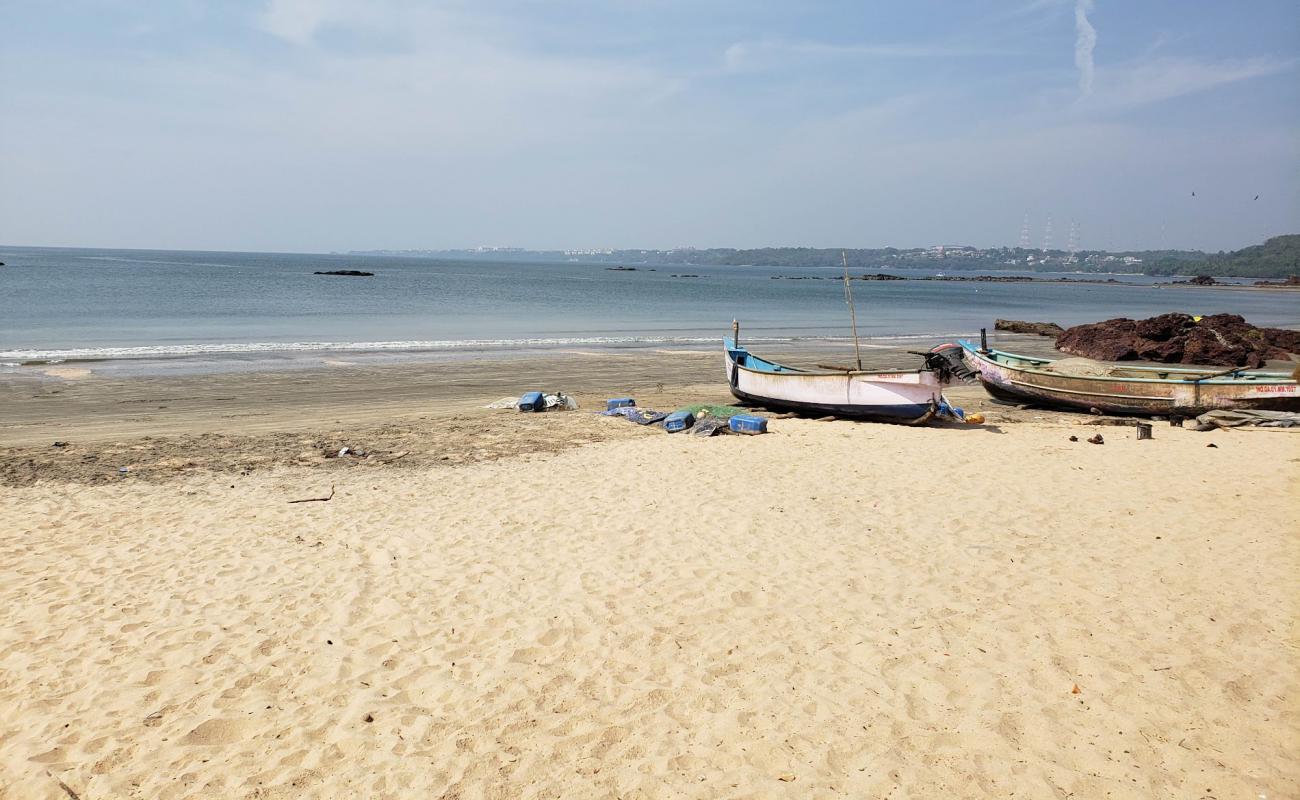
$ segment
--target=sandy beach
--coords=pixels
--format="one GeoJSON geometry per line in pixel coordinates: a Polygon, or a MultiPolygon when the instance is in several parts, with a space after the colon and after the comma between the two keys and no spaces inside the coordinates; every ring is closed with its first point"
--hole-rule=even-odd
{"type": "Polygon", "coordinates": [[[969,386],[949,395],[988,417],[985,425],[920,428],[776,418],[765,437],[672,436],[587,413],[601,397],[625,389],[649,407],[729,400],[714,353],[563,354],[528,362],[474,363],[460,370],[342,366],[326,371],[110,379],[78,372],[0,381],[0,508],[0,798],[445,797],[449,798],[1300,797],[1298,615],[1300,579],[1300,435],[1283,431],[1196,431],[1157,425],[1153,441],[1085,417],[991,405],[969,386]],[[538,382],[577,394],[585,411],[529,416],[480,406],[538,382]],[[345,445],[370,457],[325,457],[345,445]]]}

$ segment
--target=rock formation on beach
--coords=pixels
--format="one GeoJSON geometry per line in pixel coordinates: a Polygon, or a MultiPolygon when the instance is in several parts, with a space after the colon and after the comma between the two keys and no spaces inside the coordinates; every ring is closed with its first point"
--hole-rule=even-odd
{"type": "Polygon", "coordinates": [[[1036,334],[1042,336],[1058,337],[1065,330],[1056,323],[1048,322],[1033,322],[997,319],[995,323],[995,330],[1017,333],[1036,334]]]}
{"type": "Polygon", "coordinates": [[[1259,328],[1247,323],[1240,315],[1220,314],[1198,318],[1182,313],[1170,313],[1143,320],[1121,318],[1072,327],[1060,334],[1056,341],[1057,349],[1070,354],[1106,361],[1144,360],[1156,362],[1255,368],[1272,359],[1288,359],[1291,354],[1300,353],[1300,331],[1271,328],[1259,328]]]}

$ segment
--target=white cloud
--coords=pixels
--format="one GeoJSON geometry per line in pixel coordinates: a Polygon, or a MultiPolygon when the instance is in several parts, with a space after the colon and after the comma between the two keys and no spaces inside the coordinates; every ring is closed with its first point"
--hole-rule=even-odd
{"type": "Polygon", "coordinates": [[[266,0],[265,6],[254,18],[255,25],[262,30],[295,45],[303,46],[313,43],[324,29],[337,28],[393,35],[402,33],[411,34],[437,27],[437,23],[447,18],[438,8],[400,0],[368,0],[364,3],[350,0],[266,0]]]}
{"type": "Polygon", "coordinates": [[[1095,67],[1093,53],[1097,40],[1096,30],[1089,21],[1087,15],[1093,8],[1093,0],[1077,0],[1075,11],[1076,32],[1075,53],[1075,64],[1079,71],[1079,91],[1085,97],[1093,94],[1093,88],[1095,67]]]}
{"type": "Polygon", "coordinates": [[[310,42],[318,30],[330,16],[332,11],[331,4],[322,0],[270,0],[265,8],[258,17],[258,25],[267,32],[292,43],[302,45],[310,42]]]}
{"type": "Polygon", "coordinates": [[[1105,110],[1137,107],[1209,90],[1235,83],[1288,71],[1296,66],[1297,61],[1260,57],[1248,59],[1211,62],[1180,58],[1155,59],[1104,70],[1102,74],[1103,87],[1080,108],[1105,110]]]}

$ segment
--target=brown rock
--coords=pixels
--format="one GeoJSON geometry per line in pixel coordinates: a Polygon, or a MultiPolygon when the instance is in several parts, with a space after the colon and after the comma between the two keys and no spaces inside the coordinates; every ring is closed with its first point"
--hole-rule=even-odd
{"type": "Polygon", "coordinates": [[[1238,315],[1222,314],[1203,317],[1199,321],[1187,314],[1173,313],[1138,321],[1122,318],[1073,327],[1058,336],[1055,346],[1063,352],[1104,361],[1146,360],[1155,362],[1245,367],[1259,367],[1268,359],[1287,359],[1289,353],[1300,352],[1300,331],[1254,327],[1238,315]]]}
{"type": "Polygon", "coordinates": [[[1035,334],[1043,336],[1059,336],[1064,330],[1059,324],[1048,322],[1033,322],[997,319],[994,326],[996,330],[1018,333],[1035,334]]]}
{"type": "Polygon", "coordinates": [[[1289,287],[1300,286],[1300,275],[1291,275],[1280,281],[1275,281],[1261,280],[1253,282],[1255,286],[1268,287],[1289,287]]]}

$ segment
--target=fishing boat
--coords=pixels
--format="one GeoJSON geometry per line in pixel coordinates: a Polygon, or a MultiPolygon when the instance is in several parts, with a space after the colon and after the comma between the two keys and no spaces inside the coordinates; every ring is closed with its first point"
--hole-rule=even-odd
{"type": "Polygon", "coordinates": [[[955,345],[942,345],[927,353],[918,353],[924,360],[924,368],[912,370],[870,371],[863,369],[852,291],[846,254],[842,251],[844,294],[849,311],[856,358],[856,368],[820,366],[817,370],[808,370],[784,365],[754,356],[739,344],[739,323],[733,319],[733,336],[723,340],[726,370],[731,393],[741,401],[771,409],[915,425],[923,424],[941,413],[961,416],[944,401],[941,388],[955,377],[970,374],[963,362],[960,348],[955,345]]]}
{"type": "Polygon", "coordinates": [[[989,394],[997,400],[1068,410],[1096,411],[1118,415],[1169,415],[1194,416],[1216,409],[1300,411],[1300,387],[1295,379],[1285,373],[1242,369],[1216,370],[1154,365],[1116,365],[1082,359],[1051,359],[1026,356],[988,348],[985,338],[978,347],[965,339],[959,342],[966,362],[989,394]]]}
{"type": "Polygon", "coordinates": [[[924,424],[946,407],[941,389],[952,380],[951,359],[955,355],[960,362],[960,350],[954,347],[923,355],[926,365],[920,369],[893,371],[869,371],[850,368],[823,368],[808,370],[784,365],[757,357],[729,337],[724,339],[725,362],[731,393],[741,401],[773,410],[790,411],[914,425],[924,424]]]}

